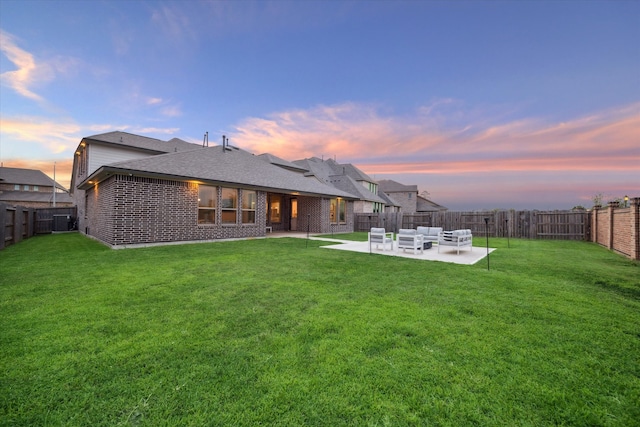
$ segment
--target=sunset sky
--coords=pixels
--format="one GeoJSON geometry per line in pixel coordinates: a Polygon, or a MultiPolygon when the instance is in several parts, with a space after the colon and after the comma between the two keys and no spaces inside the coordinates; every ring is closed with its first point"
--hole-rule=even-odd
{"type": "Polygon", "coordinates": [[[609,199],[625,196],[640,197],[640,1],[416,1],[108,1],[0,0],[0,161],[4,166],[40,169],[52,177],[55,161],[57,181],[68,187],[73,154],[82,137],[117,130],[163,139],[179,138],[201,144],[206,131],[211,143],[219,144],[224,133],[234,145],[257,154],[268,152],[289,160],[315,156],[354,164],[375,179],[392,179],[429,192],[431,199],[453,210],[509,208],[569,209],[577,205],[592,207],[592,197],[599,192],[609,199]]]}

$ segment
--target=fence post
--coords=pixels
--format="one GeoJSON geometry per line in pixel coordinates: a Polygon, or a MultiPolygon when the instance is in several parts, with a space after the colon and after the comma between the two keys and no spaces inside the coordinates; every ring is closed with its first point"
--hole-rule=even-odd
{"type": "Polygon", "coordinates": [[[6,216],[7,208],[8,206],[3,203],[0,203],[0,250],[4,249],[5,245],[6,232],[7,214],[6,216]]]}
{"type": "Polygon", "coordinates": [[[631,247],[632,249],[631,258],[636,260],[640,260],[640,197],[636,197],[631,199],[631,227],[630,231],[631,237],[631,247]]]}

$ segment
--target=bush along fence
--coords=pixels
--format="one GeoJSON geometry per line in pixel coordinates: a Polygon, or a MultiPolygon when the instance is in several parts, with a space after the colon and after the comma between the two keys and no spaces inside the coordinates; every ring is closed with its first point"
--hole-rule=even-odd
{"type": "Polygon", "coordinates": [[[31,208],[0,203],[0,250],[7,246],[14,244],[38,234],[47,234],[53,232],[69,231],[74,228],[77,212],[75,207],[49,208],[31,208]]]}

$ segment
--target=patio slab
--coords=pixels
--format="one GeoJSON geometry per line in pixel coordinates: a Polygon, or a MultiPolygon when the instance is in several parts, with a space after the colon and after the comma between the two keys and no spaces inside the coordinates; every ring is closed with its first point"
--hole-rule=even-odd
{"type": "MultiPolygon", "coordinates": [[[[483,259],[487,256],[487,248],[474,246],[471,250],[467,247],[461,249],[458,255],[455,248],[447,247],[441,248],[439,254],[437,244],[430,249],[424,250],[422,254],[414,254],[413,251],[397,251],[395,248],[391,251],[383,251],[382,248],[376,249],[374,244],[370,249],[368,242],[355,242],[342,240],[339,244],[323,246],[323,248],[350,251],[363,253],[367,253],[390,256],[395,256],[414,259],[418,260],[446,262],[459,264],[470,265],[474,264],[483,259]]],[[[336,242],[338,240],[313,237],[311,238],[315,240],[322,240],[336,242]]],[[[493,252],[496,248],[489,248],[489,253],[493,252]]]]}

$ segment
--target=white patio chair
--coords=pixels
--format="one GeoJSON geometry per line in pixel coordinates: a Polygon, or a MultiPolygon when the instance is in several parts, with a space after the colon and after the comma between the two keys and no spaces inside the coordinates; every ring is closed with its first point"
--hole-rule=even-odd
{"type": "Polygon", "coordinates": [[[407,249],[412,249],[417,256],[418,250],[422,255],[423,251],[423,234],[417,234],[416,230],[410,229],[400,229],[396,237],[397,243],[397,247],[398,253],[402,248],[403,252],[407,249]]]}
{"type": "Polygon", "coordinates": [[[368,234],[369,247],[371,251],[371,246],[375,244],[377,250],[380,244],[382,246],[382,250],[385,251],[385,245],[389,243],[390,249],[388,250],[393,251],[393,245],[394,237],[392,232],[386,232],[384,228],[372,228],[368,234]]]}

